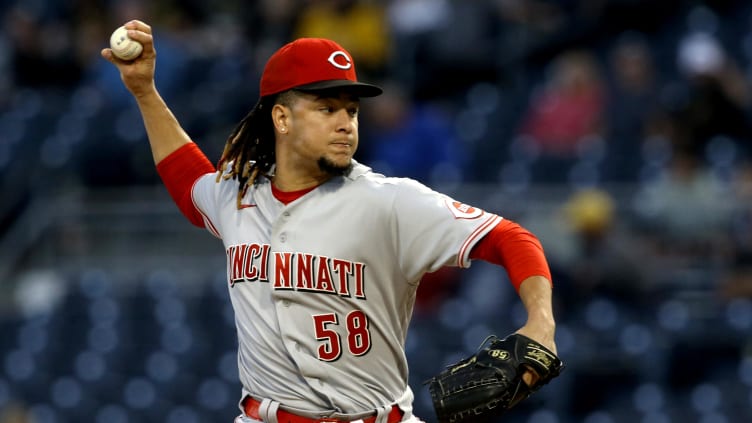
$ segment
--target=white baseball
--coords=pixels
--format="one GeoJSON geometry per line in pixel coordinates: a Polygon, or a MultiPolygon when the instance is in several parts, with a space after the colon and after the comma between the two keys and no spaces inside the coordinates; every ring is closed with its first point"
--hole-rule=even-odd
{"type": "Polygon", "coordinates": [[[123,60],[132,60],[138,57],[142,53],[143,47],[141,43],[128,37],[126,27],[121,26],[113,32],[110,38],[110,46],[114,55],[123,60]]]}

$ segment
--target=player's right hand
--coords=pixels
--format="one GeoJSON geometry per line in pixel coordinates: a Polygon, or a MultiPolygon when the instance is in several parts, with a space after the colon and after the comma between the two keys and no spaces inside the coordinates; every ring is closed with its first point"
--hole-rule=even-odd
{"type": "Polygon", "coordinates": [[[120,59],[115,56],[110,48],[105,48],[101,50],[102,57],[112,63],[118,68],[122,80],[127,89],[137,98],[155,90],[154,77],[156,54],[153,42],[152,28],[144,22],[137,20],[133,20],[124,24],[125,28],[129,31],[127,36],[139,42],[143,45],[143,50],[140,56],[133,60],[129,61],[125,61],[120,59]]]}

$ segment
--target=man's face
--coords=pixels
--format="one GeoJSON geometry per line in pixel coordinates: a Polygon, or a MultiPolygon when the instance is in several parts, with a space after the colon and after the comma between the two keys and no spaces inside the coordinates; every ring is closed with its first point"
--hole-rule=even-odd
{"type": "Polygon", "coordinates": [[[343,174],[351,167],[351,160],[358,146],[358,122],[359,100],[351,95],[344,93],[325,94],[300,93],[290,107],[290,118],[288,122],[290,149],[294,160],[305,166],[316,164],[321,171],[332,174],[343,174]]]}

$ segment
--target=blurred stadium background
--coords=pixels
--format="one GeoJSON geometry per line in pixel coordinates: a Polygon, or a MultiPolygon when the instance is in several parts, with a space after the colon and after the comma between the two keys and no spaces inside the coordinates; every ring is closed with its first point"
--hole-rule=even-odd
{"type": "MultiPolygon", "coordinates": [[[[0,0],[0,188],[0,423],[231,422],[240,391],[236,375],[234,324],[224,281],[224,258],[219,241],[183,221],[156,177],[139,114],[113,68],[98,56],[114,27],[138,17],[154,26],[158,54],[157,85],[184,126],[212,160],[216,160],[231,129],[255,102],[259,72],[272,51],[295,36],[333,37],[353,53],[361,79],[383,84],[388,94],[362,103],[360,160],[385,173],[416,178],[461,200],[523,223],[540,236],[549,256],[555,279],[559,350],[569,367],[561,377],[504,420],[529,423],[732,423],[752,421],[752,170],[750,166],[752,55],[752,4],[743,0],[240,0],[202,1],[0,0]]],[[[434,417],[423,381],[448,363],[475,350],[487,333],[506,334],[521,325],[524,314],[501,269],[476,262],[467,272],[447,269],[428,276],[422,287],[407,345],[417,414],[430,422],[434,417]]]]}

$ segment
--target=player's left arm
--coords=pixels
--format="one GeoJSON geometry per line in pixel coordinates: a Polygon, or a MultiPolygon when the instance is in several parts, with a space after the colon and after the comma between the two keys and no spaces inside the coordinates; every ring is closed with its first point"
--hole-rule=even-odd
{"type": "Polygon", "coordinates": [[[557,352],[554,338],[555,332],[555,320],[553,315],[552,300],[552,291],[550,280],[542,276],[531,276],[523,281],[519,290],[519,295],[527,312],[527,321],[523,327],[518,330],[518,332],[541,343],[555,353],[557,352]]]}
{"type": "Polygon", "coordinates": [[[525,325],[517,331],[539,342],[555,353],[556,349],[554,338],[555,326],[552,302],[552,280],[550,270],[541,244],[536,236],[515,222],[504,219],[475,245],[470,254],[470,259],[479,259],[502,266],[505,268],[527,312],[527,320],[525,325]]]}

